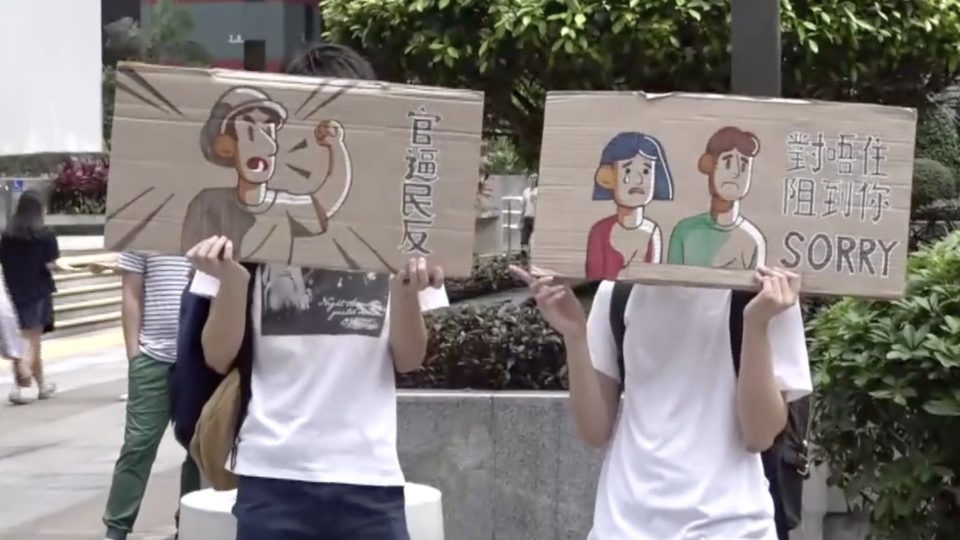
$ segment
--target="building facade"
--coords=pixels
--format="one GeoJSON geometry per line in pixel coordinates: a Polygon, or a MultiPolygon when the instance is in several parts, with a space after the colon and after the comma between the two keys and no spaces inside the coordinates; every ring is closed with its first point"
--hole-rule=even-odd
{"type": "MultiPolygon", "coordinates": [[[[318,39],[320,30],[318,0],[175,0],[192,15],[194,30],[192,39],[204,47],[215,59],[214,65],[227,68],[261,71],[281,71],[286,62],[306,43],[318,39]]],[[[157,0],[140,0],[141,6],[140,14],[142,28],[149,28],[152,9],[157,0]]]]}

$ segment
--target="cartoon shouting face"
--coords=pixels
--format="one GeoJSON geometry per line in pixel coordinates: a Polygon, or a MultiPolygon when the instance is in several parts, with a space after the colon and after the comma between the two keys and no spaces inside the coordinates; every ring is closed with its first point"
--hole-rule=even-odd
{"type": "Polygon", "coordinates": [[[255,184],[265,183],[271,179],[276,170],[276,159],[278,148],[277,135],[287,119],[287,110],[259,89],[248,87],[234,87],[224,93],[212,107],[210,116],[201,134],[201,149],[208,161],[221,166],[235,168],[239,176],[248,182],[255,184]]]}

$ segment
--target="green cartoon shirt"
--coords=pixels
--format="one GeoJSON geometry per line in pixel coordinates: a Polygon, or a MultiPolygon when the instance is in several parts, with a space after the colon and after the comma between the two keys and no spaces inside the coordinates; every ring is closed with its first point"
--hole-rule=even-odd
{"type": "Polygon", "coordinates": [[[741,215],[733,225],[721,226],[714,221],[709,212],[684,219],[673,230],[670,241],[667,262],[671,264],[732,269],[754,269],[765,261],[766,249],[764,237],[754,224],[741,215]]]}

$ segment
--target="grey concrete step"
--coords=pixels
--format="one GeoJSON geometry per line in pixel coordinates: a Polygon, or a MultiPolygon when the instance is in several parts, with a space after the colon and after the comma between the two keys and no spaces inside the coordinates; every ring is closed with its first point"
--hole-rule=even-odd
{"type": "Polygon", "coordinates": [[[58,318],[56,321],[56,329],[49,337],[63,337],[87,333],[119,327],[122,320],[121,313],[118,306],[115,311],[109,311],[92,315],[88,315],[80,317],[63,319],[58,318]]]}
{"type": "Polygon", "coordinates": [[[64,287],[57,291],[53,296],[55,305],[62,302],[72,302],[113,297],[119,297],[121,293],[122,284],[118,281],[72,287],[64,287]]]}
{"type": "MultiPolygon", "coordinates": [[[[116,327],[120,325],[120,308],[122,300],[120,274],[112,270],[98,272],[82,267],[75,272],[57,272],[54,277],[58,290],[54,295],[54,309],[57,328],[53,334],[57,337],[87,333],[116,327]]],[[[83,255],[83,260],[92,257],[96,260],[96,255],[87,250],[83,255]]]]}
{"type": "Polygon", "coordinates": [[[62,290],[71,288],[110,283],[119,283],[121,279],[120,275],[113,271],[99,272],[101,273],[85,270],[66,273],[55,273],[54,278],[57,288],[62,290]]]}
{"type": "Polygon", "coordinates": [[[65,302],[55,305],[54,309],[57,321],[64,321],[78,319],[83,319],[87,317],[110,313],[114,312],[119,310],[123,299],[119,296],[72,302],[65,302]]]}

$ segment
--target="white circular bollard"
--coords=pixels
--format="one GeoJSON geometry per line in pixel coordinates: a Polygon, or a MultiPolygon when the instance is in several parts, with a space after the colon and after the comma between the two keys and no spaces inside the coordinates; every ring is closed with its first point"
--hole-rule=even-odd
{"type": "MultiPolygon", "coordinates": [[[[236,491],[216,491],[212,489],[205,489],[185,495],[181,500],[178,539],[183,540],[236,540],[236,521],[231,511],[236,500],[236,491]]],[[[405,497],[406,503],[405,514],[411,540],[444,540],[444,533],[441,492],[435,488],[420,484],[406,483],[405,488],[405,497]]]]}
{"type": "Polygon", "coordinates": [[[407,483],[405,487],[405,501],[406,505],[405,512],[408,529],[411,540],[444,540],[444,531],[442,505],[442,493],[437,489],[426,485],[407,483]]]}
{"type": "Polygon", "coordinates": [[[212,489],[205,489],[184,495],[181,500],[180,510],[178,540],[236,540],[236,521],[232,513],[232,509],[236,500],[236,490],[224,491],[216,491],[212,489]]]}

